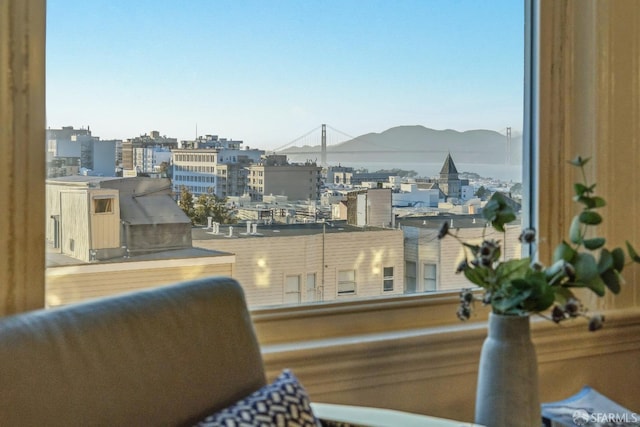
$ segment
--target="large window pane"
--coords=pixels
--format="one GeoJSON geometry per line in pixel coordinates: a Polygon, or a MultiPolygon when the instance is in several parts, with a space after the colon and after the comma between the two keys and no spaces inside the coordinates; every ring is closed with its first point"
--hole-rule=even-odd
{"type": "MultiPolygon", "coordinates": [[[[47,52],[47,174],[48,305],[58,305],[212,273],[232,275],[243,284],[248,301],[253,307],[458,289],[470,284],[454,270],[463,254],[455,241],[435,239],[441,222],[448,221],[466,238],[476,239],[487,229],[481,211],[491,193],[502,192],[520,210],[523,200],[522,163],[523,142],[524,4],[507,0],[451,2],[447,0],[384,2],[366,8],[357,0],[324,2],[321,16],[313,4],[287,0],[275,8],[268,2],[251,1],[239,3],[197,2],[164,4],[151,10],[142,4],[113,0],[108,8],[88,2],[61,0],[48,3],[47,52]],[[60,196],[71,188],[88,196],[107,189],[119,193],[112,201],[94,198],[93,207],[85,206],[82,197],[60,196]],[[202,22],[223,22],[239,31],[193,31],[202,22]],[[83,63],[102,64],[91,73],[76,65],[78,52],[83,52],[83,63]],[[162,31],[157,22],[166,22],[176,31],[162,31]],[[91,292],[73,287],[91,281],[91,292]],[[86,266],[105,264],[99,274],[86,266]],[[88,213],[102,213],[101,223],[88,213]],[[149,72],[151,63],[163,72],[149,72]],[[172,263],[148,264],[168,258],[172,263]],[[118,223],[105,219],[120,216],[118,223]]],[[[506,235],[495,237],[504,240],[509,257],[521,256],[516,240],[521,225],[515,224],[506,235]]]]}

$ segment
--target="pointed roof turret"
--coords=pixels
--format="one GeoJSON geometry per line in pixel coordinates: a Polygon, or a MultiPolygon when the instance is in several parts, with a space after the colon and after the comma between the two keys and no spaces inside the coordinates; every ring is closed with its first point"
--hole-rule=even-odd
{"type": "Polygon", "coordinates": [[[441,175],[445,174],[446,175],[454,174],[458,174],[458,172],[454,162],[450,154],[451,153],[448,153],[443,166],[440,172],[441,175]]]}

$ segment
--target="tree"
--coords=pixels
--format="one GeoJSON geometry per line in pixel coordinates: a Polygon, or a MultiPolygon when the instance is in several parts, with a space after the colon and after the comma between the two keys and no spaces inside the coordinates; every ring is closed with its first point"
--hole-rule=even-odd
{"type": "Polygon", "coordinates": [[[165,161],[163,161],[159,166],[159,171],[162,177],[171,177],[171,169],[169,163],[165,161]]]}
{"type": "Polygon", "coordinates": [[[183,211],[190,219],[193,225],[195,212],[194,205],[193,196],[187,187],[183,185],[180,189],[180,197],[178,203],[179,206],[183,211]]]}
{"type": "Polygon", "coordinates": [[[226,204],[228,199],[217,196],[209,189],[206,194],[201,194],[197,199],[194,210],[194,214],[192,220],[193,224],[207,224],[209,216],[213,221],[223,224],[228,224],[235,223],[235,219],[226,204]]]}
{"type": "Polygon", "coordinates": [[[481,187],[476,191],[475,196],[480,198],[483,199],[487,198],[491,193],[490,191],[483,186],[479,186],[481,187]]]}

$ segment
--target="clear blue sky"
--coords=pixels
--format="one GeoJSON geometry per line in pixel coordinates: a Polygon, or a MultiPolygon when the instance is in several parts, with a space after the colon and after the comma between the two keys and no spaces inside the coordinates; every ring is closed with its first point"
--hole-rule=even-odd
{"type": "Polygon", "coordinates": [[[49,128],[90,126],[93,134],[105,139],[126,139],[154,130],[177,139],[193,139],[197,123],[198,133],[243,140],[246,145],[262,149],[280,147],[324,123],[353,136],[385,130],[397,125],[421,125],[436,129],[489,129],[502,132],[509,126],[518,133],[522,125],[523,59],[523,1],[511,0],[184,0],[48,0],[47,5],[47,119],[49,128]]]}

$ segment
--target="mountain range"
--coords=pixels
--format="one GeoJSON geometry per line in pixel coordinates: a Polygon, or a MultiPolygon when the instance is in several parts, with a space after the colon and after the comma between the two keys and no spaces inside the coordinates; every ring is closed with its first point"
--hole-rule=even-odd
{"type": "MultiPolygon", "coordinates": [[[[457,163],[511,164],[516,165],[522,163],[522,136],[512,136],[509,144],[507,136],[496,131],[480,129],[467,131],[445,130],[437,130],[418,125],[394,127],[380,133],[368,133],[338,144],[327,146],[327,161],[332,162],[361,162],[386,160],[393,163],[406,162],[442,162],[449,152],[457,163]]],[[[321,146],[305,146],[299,147],[290,147],[279,152],[288,156],[294,162],[304,161],[308,159],[320,161],[321,146]]]]}

